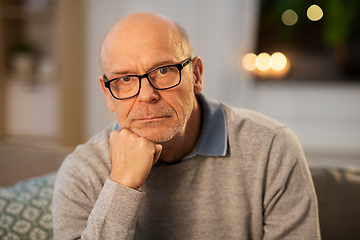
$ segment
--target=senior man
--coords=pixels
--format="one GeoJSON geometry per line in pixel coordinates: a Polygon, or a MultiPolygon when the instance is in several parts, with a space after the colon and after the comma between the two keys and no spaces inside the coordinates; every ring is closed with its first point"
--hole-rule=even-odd
{"type": "Polygon", "coordinates": [[[207,98],[201,94],[203,82],[202,76],[203,68],[201,58],[193,56],[191,44],[184,30],[176,22],[154,13],[135,13],[121,20],[108,33],[101,47],[101,58],[104,74],[99,81],[106,98],[108,108],[116,114],[116,122],[78,148],[66,158],[58,173],[53,198],[54,239],[181,239],[319,239],[319,229],[316,197],[311,177],[301,147],[293,134],[286,126],[258,113],[229,106],[207,98]]]}

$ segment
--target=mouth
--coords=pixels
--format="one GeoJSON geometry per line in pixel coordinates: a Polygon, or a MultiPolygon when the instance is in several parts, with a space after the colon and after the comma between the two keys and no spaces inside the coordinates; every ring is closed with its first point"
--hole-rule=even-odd
{"type": "Polygon", "coordinates": [[[151,116],[149,117],[145,117],[137,119],[133,119],[136,121],[143,122],[150,122],[161,121],[167,118],[169,118],[169,116],[151,116]]]}

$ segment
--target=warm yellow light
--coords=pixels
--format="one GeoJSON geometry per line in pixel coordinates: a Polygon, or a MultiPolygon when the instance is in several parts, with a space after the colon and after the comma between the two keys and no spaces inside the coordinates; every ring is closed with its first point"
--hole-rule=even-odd
{"type": "Polygon", "coordinates": [[[271,68],[276,71],[280,71],[284,69],[285,68],[287,63],[287,59],[285,55],[284,54],[280,52],[277,52],[273,54],[272,53],[271,58],[272,61],[271,68]]]}
{"type": "Polygon", "coordinates": [[[253,53],[249,53],[245,55],[242,60],[242,64],[245,69],[249,71],[252,71],[256,69],[256,65],[255,63],[257,56],[253,53]]]}
{"type": "Polygon", "coordinates": [[[298,20],[298,16],[295,11],[294,11],[290,9],[286,10],[282,15],[282,21],[285,25],[290,26],[294,25],[298,20]]]}
{"type": "Polygon", "coordinates": [[[270,62],[272,61],[270,55],[267,53],[260,53],[256,59],[255,63],[258,70],[262,71],[266,71],[270,69],[272,63],[270,62]]]}
{"type": "Polygon", "coordinates": [[[307,11],[307,15],[309,19],[313,21],[317,21],[321,19],[323,16],[323,12],[321,8],[317,5],[313,5],[309,7],[307,11]]]}

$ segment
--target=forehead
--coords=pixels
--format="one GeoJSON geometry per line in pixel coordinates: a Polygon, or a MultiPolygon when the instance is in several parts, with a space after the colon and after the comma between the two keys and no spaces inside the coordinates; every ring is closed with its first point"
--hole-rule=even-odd
{"type": "Polygon", "coordinates": [[[166,21],[152,21],[148,22],[139,20],[115,26],[108,35],[103,44],[101,56],[104,68],[109,70],[120,67],[127,68],[140,64],[147,65],[155,64],[157,62],[169,61],[173,60],[175,62],[183,58],[181,48],[180,40],[178,32],[173,23],[166,21]]]}

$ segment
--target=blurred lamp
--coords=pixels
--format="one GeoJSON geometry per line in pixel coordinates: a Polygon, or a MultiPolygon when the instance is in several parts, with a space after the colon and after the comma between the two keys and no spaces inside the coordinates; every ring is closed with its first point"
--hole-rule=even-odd
{"type": "Polygon", "coordinates": [[[284,54],[280,52],[274,52],[271,56],[267,53],[263,52],[257,56],[257,55],[253,53],[249,53],[245,55],[242,59],[242,65],[246,70],[251,72],[261,78],[271,77],[279,79],[284,76],[289,72],[290,68],[290,62],[284,54]]]}
{"type": "Polygon", "coordinates": [[[255,64],[258,70],[262,71],[266,71],[270,69],[272,62],[270,55],[267,53],[262,53],[258,55],[256,59],[255,64]]]}
{"type": "Polygon", "coordinates": [[[317,5],[313,5],[308,8],[307,13],[308,18],[312,21],[316,21],[320,20],[323,16],[323,12],[321,8],[317,5]]]}
{"type": "Polygon", "coordinates": [[[295,25],[298,20],[298,16],[295,11],[294,11],[290,9],[286,10],[282,15],[282,21],[285,25],[290,26],[295,25]]]}
{"type": "Polygon", "coordinates": [[[245,69],[249,71],[252,71],[256,69],[256,65],[255,63],[257,56],[257,55],[253,53],[249,53],[245,55],[242,60],[242,64],[245,69]]]}
{"type": "Polygon", "coordinates": [[[271,68],[276,71],[280,71],[284,69],[286,67],[287,63],[287,59],[283,53],[277,52],[271,55],[271,57],[272,63],[271,68]]]}

